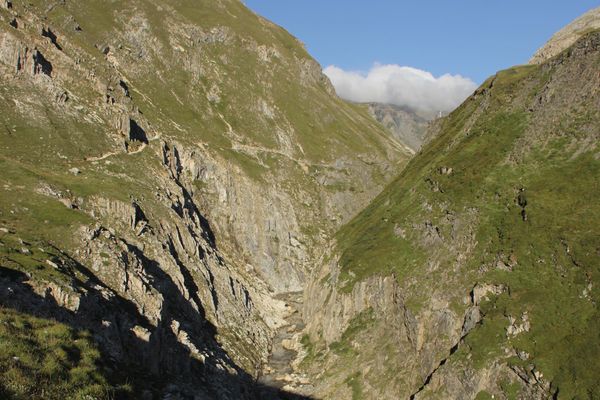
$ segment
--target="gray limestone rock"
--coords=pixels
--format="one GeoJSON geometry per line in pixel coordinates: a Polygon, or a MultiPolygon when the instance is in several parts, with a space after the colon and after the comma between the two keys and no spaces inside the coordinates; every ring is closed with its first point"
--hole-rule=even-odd
{"type": "Polygon", "coordinates": [[[600,7],[589,11],[556,33],[543,47],[539,49],[529,61],[530,64],[540,64],[549,59],[559,54],[572,45],[583,35],[597,29],[600,29],[600,7]]]}

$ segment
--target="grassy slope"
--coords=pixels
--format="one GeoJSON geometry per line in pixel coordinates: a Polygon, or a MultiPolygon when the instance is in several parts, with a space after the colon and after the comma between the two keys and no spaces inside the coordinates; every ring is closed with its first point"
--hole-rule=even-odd
{"type": "MultiPolygon", "coordinates": [[[[101,60],[99,52],[90,45],[106,43],[111,45],[112,51],[124,53],[113,38],[115,31],[121,33],[129,18],[142,17],[150,22],[149,34],[157,38],[148,55],[151,73],[139,73],[131,66],[123,66],[122,71],[135,89],[146,95],[139,97],[134,90],[133,97],[142,104],[145,113],[167,121],[174,121],[186,131],[177,133],[178,140],[194,142],[203,141],[226,153],[231,145],[230,138],[225,135],[227,121],[246,143],[273,149],[278,147],[276,128],[292,127],[296,134],[294,138],[304,151],[303,156],[314,162],[325,162],[354,153],[363,153],[367,149],[383,155],[389,151],[386,147],[391,145],[387,133],[376,124],[364,109],[344,102],[328,93],[325,82],[302,84],[300,78],[303,74],[300,64],[311,59],[300,43],[283,29],[260,19],[238,1],[207,2],[179,1],[166,5],[152,0],[118,1],[111,7],[106,7],[103,1],[91,0],[83,6],[75,3],[55,8],[48,16],[55,26],[63,25],[67,15],[73,15],[83,28],[82,33],[72,34],[65,26],[64,32],[76,43],[89,50],[91,57],[84,61],[92,65],[101,60]],[[197,27],[206,33],[223,26],[231,33],[224,44],[219,42],[195,45],[181,37],[172,36],[167,29],[177,25],[197,27]],[[253,44],[275,50],[277,54],[268,65],[262,64],[253,44]],[[274,119],[264,118],[256,107],[259,101],[263,99],[277,107],[274,119]],[[218,85],[221,101],[211,109],[205,97],[213,85],[218,85]],[[204,65],[201,73],[183,66],[190,59],[204,65]],[[172,47],[173,40],[180,44],[186,53],[179,52],[172,47]],[[200,53],[191,57],[187,52],[200,53]]],[[[46,7],[45,2],[31,1],[40,14],[46,7]]],[[[141,72],[145,70],[145,66],[138,66],[141,72]]],[[[296,157],[302,154],[297,150],[296,157]]]]}
{"type": "Polygon", "coordinates": [[[115,390],[107,381],[100,366],[100,353],[90,334],[84,331],[77,331],[67,326],[51,320],[41,319],[18,313],[10,309],[0,308],[0,373],[2,377],[0,384],[0,396],[5,399],[84,399],[88,398],[103,399],[114,398],[115,390]]]}
{"type": "MultiPolygon", "coordinates": [[[[560,393],[560,398],[594,398],[599,396],[600,316],[596,305],[600,298],[596,285],[600,282],[599,254],[600,188],[600,164],[597,144],[593,139],[584,151],[575,152],[573,144],[597,134],[600,118],[592,97],[556,110],[561,124],[538,125],[528,108],[559,67],[520,67],[501,72],[495,78],[489,93],[472,97],[448,117],[440,135],[412,160],[400,176],[362,213],[338,232],[342,289],[350,290],[355,282],[374,274],[394,274],[407,291],[407,301],[419,304],[426,301],[420,293],[440,292],[455,293],[457,303],[478,281],[506,285],[510,290],[483,306],[484,320],[468,337],[455,358],[471,356],[475,367],[482,367],[491,359],[502,355],[504,346],[528,352],[531,358],[524,362],[515,357],[508,363],[534,365],[560,393]],[[476,215],[474,246],[463,262],[456,262],[451,242],[461,240],[452,236],[447,216],[458,217],[468,224],[472,215],[476,215]],[[509,315],[519,316],[526,311],[529,315],[532,330],[509,340],[505,333],[509,315]],[[433,246],[423,239],[422,225],[427,221],[438,228],[444,245],[433,246]],[[527,220],[523,222],[518,197],[522,187],[525,191],[527,220]],[[515,265],[511,271],[494,268],[498,259],[510,264],[509,257],[515,265]],[[439,173],[441,166],[454,168],[450,175],[439,173]],[[438,269],[426,268],[430,260],[440,262],[438,269]],[[406,237],[393,233],[396,226],[404,229],[406,237]],[[521,159],[513,160],[515,154],[522,154],[521,159]]],[[[598,65],[598,56],[596,52],[591,65],[598,65]]],[[[491,86],[489,80],[481,88],[491,86]]]]}
{"type": "MultiPolygon", "coordinates": [[[[133,370],[127,372],[126,376],[119,375],[114,369],[118,367],[104,355],[90,331],[75,328],[52,319],[37,317],[29,304],[21,304],[28,312],[20,312],[5,305],[0,306],[0,397],[4,399],[24,400],[29,399],[99,399],[130,398],[133,394],[133,386],[129,383],[138,378],[133,370]]],[[[0,280],[4,290],[17,291],[11,296],[18,296],[17,281],[22,280],[27,283],[24,287],[50,283],[65,288],[66,293],[72,292],[81,282],[86,280],[86,274],[64,258],[64,254],[51,243],[28,239],[33,236],[29,231],[23,235],[1,231],[0,236],[0,280]]]]}
{"type": "MultiPolygon", "coordinates": [[[[90,332],[74,328],[51,319],[40,318],[2,306],[0,310],[0,397],[13,400],[30,399],[84,399],[88,398],[103,399],[112,399],[117,395],[126,397],[132,388],[127,384],[116,386],[112,384],[115,380],[90,332]]],[[[34,277],[37,281],[51,282],[58,285],[68,287],[77,279],[84,278],[79,272],[62,263],[60,251],[48,243],[28,241],[27,236],[18,236],[11,232],[0,232],[0,280],[12,287],[10,281],[3,280],[9,276],[34,277]],[[62,266],[58,269],[51,264],[62,266]]]]}

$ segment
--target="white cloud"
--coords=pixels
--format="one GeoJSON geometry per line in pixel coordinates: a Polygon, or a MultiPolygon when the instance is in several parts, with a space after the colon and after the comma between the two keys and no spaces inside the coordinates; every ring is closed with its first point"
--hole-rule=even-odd
{"type": "Polygon", "coordinates": [[[350,101],[361,102],[374,102],[389,103],[409,107],[416,110],[432,112],[453,110],[473,92],[477,86],[472,80],[458,75],[446,74],[436,78],[429,72],[405,66],[375,64],[368,73],[346,71],[335,66],[328,66],[323,72],[330,78],[339,96],[350,101]]]}

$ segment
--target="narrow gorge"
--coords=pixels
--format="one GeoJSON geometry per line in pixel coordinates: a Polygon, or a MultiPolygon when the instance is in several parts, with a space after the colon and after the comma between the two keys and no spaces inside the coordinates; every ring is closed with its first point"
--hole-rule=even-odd
{"type": "Polygon", "coordinates": [[[599,267],[600,85],[600,37],[597,10],[562,33],[527,64],[497,73],[452,113],[434,120],[383,105],[349,103],[339,98],[322,69],[299,41],[280,27],[251,12],[240,0],[181,0],[77,1],[1,0],[0,17],[0,399],[354,399],[536,399],[597,398],[600,394],[596,357],[600,355],[597,310],[599,267]],[[386,125],[410,124],[392,134],[371,113],[386,125]]]}

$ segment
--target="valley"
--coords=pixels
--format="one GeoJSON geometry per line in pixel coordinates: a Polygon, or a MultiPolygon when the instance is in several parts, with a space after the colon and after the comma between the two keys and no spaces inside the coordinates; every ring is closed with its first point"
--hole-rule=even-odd
{"type": "Polygon", "coordinates": [[[0,1],[0,397],[8,399],[227,399],[479,399],[592,399],[600,397],[598,317],[600,189],[600,34],[596,9],[563,29],[526,64],[497,72],[449,115],[429,115],[393,105],[344,102],[302,43],[280,27],[254,13],[238,0],[190,0],[72,1],[0,1]]]}

